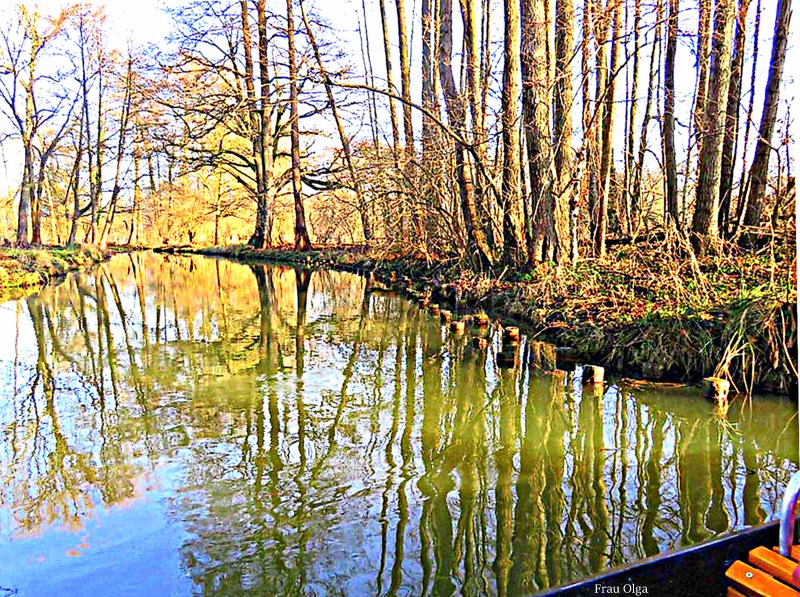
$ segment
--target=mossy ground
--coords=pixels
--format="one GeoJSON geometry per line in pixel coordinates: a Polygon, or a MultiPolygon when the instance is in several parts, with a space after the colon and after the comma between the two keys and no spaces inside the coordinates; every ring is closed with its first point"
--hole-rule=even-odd
{"type": "Polygon", "coordinates": [[[304,254],[281,248],[256,250],[246,246],[216,247],[201,252],[240,259],[337,268],[373,274],[374,278],[389,287],[421,297],[427,294],[456,297],[464,310],[482,310],[527,324],[538,337],[569,348],[581,360],[598,363],[625,375],[665,381],[697,381],[712,374],[730,379],[740,392],[764,390],[782,393],[797,392],[797,288],[795,247],[773,247],[760,251],[740,251],[731,247],[731,256],[698,258],[680,253],[680,248],[663,244],[620,247],[606,260],[585,260],[572,267],[558,267],[546,262],[527,272],[510,275],[502,268],[492,273],[476,273],[457,260],[358,247],[322,248],[304,254]]]}
{"type": "Polygon", "coordinates": [[[50,247],[23,249],[11,248],[0,248],[0,299],[5,300],[23,295],[42,286],[51,280],[62,276],[69,271],[82,268],[104,260],[109,256],[108,252],[92,246],[81,246],[79,247],[50,247]]]}

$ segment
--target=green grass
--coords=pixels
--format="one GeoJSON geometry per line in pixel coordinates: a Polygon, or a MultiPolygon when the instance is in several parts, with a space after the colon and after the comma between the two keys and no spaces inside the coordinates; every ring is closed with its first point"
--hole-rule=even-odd
{"type": "Polygon", "coordinates": [[[13,289],[29,289],[38,287],[46,283],[50,280],[64,275],[69,271],[85,267],[103,260],[107,258],[108,253],[92,246],[61,247],[34,249],[0,249],[0,289],[8,290],[13,289]]]}

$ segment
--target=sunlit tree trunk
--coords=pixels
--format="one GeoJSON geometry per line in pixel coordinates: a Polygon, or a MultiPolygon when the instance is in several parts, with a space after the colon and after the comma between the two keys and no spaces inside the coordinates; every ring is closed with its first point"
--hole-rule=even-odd
{"type": "Polygon", "coordinates": [[[559,264],[569,260],[572,264],[577,261],[578,254],[576,222],[571,222],[571,215],[577,208],[573,182],[574,156],[572,145],[572,118],[573,96],[571,61],[574,49],[574,9],[573,0],[555,0],[555,74],[553,98],[554,148],[555,152],[554,162],[557,180],[555,191],[555,229],[558,240],[555,258],[559,264]]]}
{"type": "Polygon", "coordinates": [[[744,223],[748,226],[757,226],[760,220],[767,180],[769,161],[772,150],[771,143],[776,121],[778,105],[780,98],[780,88],[786,54],[791,16],[791,0],[778,0],[770,69],[764,99],[764,107],[759,132],[759,137],[750,171],[750,184],[746,214],[744,223]]]}
{"type": "Polygon", "coordinates": [[[518,210],[521,199],[520,178],[520,134],[517,122],[519,106],[521,67],[520,60],[520,9],[518,0],[504,0],[505,13],[503,86],[502,91],[502,139],[503,157],[501,207],[503,218],[504,260],[513,263],[524,263],[527,258],[516,224],[518,210]]]}
{"type": "Polygon", "coordinates": [[[739,128],[739,111],[741,95],[743,63],[746,33],[746,21],[750,0],[739,0],[735,31],[730,85],[727,98],[726,107],[725,130],[723,143],[720,188],[719,228],[723,234],[727,234],[729,229],[729,218],[732,196],[735,160],[739,128]]]}
{"type": "MultiPolygon", "coordinates": [[[[138,245],[141,225],[141,184],[140,180],[141,164],[141,157],[138,150],[135,149],[132,156],[134,169],[133,192],[133,201],[131,213],[131,219],[130,234],[127,243],[129,245],[138,245]]],[[[217,245],[216,227],[215,230],[215,239],[214,244],[217,245]]]]}
{"type": "Polygon", "coordinates": [[[608,231],[608,216],[611,193],[611,178],[614,173],[613,154],[613,137],[616,109],[615,99],[616,83],[616,72],[619,66],[619,60],[622,34],[621,30],[621,20],[622,2],[608,3],[606,7],[598,43],[611,46],[610,57],[606,57],[608,51],[604,48],[599,51],[601,57],[599,68],[601,69],[599,85],[602,81],[602,94],[598,85],[597,100],[605,102],[600,122],[602,131],[599,173],[600,182],[597,221],[594,239],[595,254],[599,257],[605,256],[608,231]],[[607,21],[609,8],[612,12],[611,37],[606,44],[609,28],[607,21]]]}
{"type": "Polygon", "coordinates": [[[735,235],[743,223],[746,212],[746,205],[749,186],[748,171],[748,149],[755,105],[755,95],[756,77],[759,60],[759,44],[761,24],[762,1],[758,0],[757,2],[753,28],[753,48],[751,58],[751,64],[748,107],[744,121],[745,128],[742,149],[742,168],[740,177],[736,216],[731,235],[735,235]]]}
{"type": "Polygon", "coordinates": [[[656,19],[657,23],[654,32],[654,42],[649,64],[648,88],[641,128],[636,161],[633,171],[633,185],[631,201],[631,207],[632,219],[635,226],[633,231],[634,237],[637,233],[641,222],[642,194],[644,164],[648,143],[648,135],[656,91],[656,75],[661,53],[661,44],[656,40],[660,39],[663,10],[663,2],[659,0],[656,3],[656,19]]]}
{"type": "MultiPolygon", "coordinates": [[[[453,40],[452,35],[452,23],[453,17],[452,0],[439,0],[439,34],[438,39],[439,63],[439,71],[450,127],[460,135],[465,135],[466,109],[463,96],[457,90],[452,72],[451,57],[453,40]]],[[[475,200],[475,191],[466,160],[466,151],[462,143],[455,142],[456,177],[459,189],[460,204],[466,230],[470,258],[476,257],[480,264],[491,264],[493,260],[482,225],[478,216],[475,200]]]]}
{"type": "Polygon", "coordinates": [[[623,191],[625,199],[627,234],[632,235],[637,225],[638,217],[638,209],[634,214],[633,185],[635,162],[635,136],[637,116],[639,81],[641,24],[641,0],[634,0],[634,11],[632,32],[633,48],[633,53],[630,58],[632,63],[631,83],[629,87],[628,106],[628,127],[625,145],[625,166],[624,187],[623,191]]]}
{"type": "Polygon", "coordinates": [[[295,217],[294,236],[294,247],[296,251],[307,251],[311,249],[311,244],[306,225],[304,208],[302,196],[302,188],[300,154],[299,114],[298,106],[297,71],[292,0],[287,0],[287,35],[288,39],[290,94],[291,157],[292,181],[295,217]]]}
{"type": "Polygon", "coordinates": [[[264,153],[263,140],[260,134],[261,124],[256,104],[254,76],[254,66],[252,56],[252,37],[247,4],[246,0],[240,0],[242,39],[242,49],[245,65],[244,79],[243,100],[247,107],[248,115],[250,141],[254,158],[255,193],[256,205],[256,220],[254,230],[247,244],[256,248],[262,248],[268,243],[267,232],[268,209],[266,191],[264,184],[264,174],[260,157],[264,153]]]}
{"type": "Polygon", "coordinates": [[[104,248],[107,244],[109,235],[116,213],[118,199],[121,191],[121,179],[126,140],[129,126],[133,87],[133,57],[128,57],[122,108],[119,125],[116,162],[114,181],[107,215],[101,232],[99,244],[104,248]]]}
{"type": "Polygon", "coordinates": [[[673,223],[677,228],[680,224],[678,208],[677,167],[675,147],[675,62],[677,45],[679,0],[668,0],[667,39],[664,72],[665,81],[664,94],[664,115],[663,138],[665,178],[665,218],[671,218],[673,223]]]}
{"type": "Polygon", "coordinates": [[[711,19],[711,3],[715,0],[698,0],[699,11],[697,41],[695,53],[697,61],[698,77],[693,118],[695,130],[700,142],[705,133],[705,108],[708,89],[708,72],[710,59],[711,19]]]}
{"type": "MultiPolygon", "coordinates": [[[[422,32],[421,81],[422,106],[428,110],[432,110],[434,105],[433,62],[433,33],[436,29],[431,8],[431,0],[422,0],[421,9],[422,32]]],[[[423,161],[430,157],[433,149],[433,132],[435,125],[429,118],[423,116],[422,123],[422,135],[423,161]]]]}
{"type": "Polygon", "coordinates": [[[520,53],[522,84],[522,116],[528,155],[528,164],[530,175],[530,196],[525,198],[533,222],[525,225],[531,236],[528,240],[529,260],[536,261],[552,259],[564,260],[568,257],[566,226],[561,230],[556,230],[556,221],[567,217],[557,218],[554,186],[555,182],[555,173],[552,149],[551,121],[552,89],[548,51],[548,33],[547,5],[545,0],[523,0],[521,14],[521,49],[520,53]]]}
{"type": "Polygon", "coordinates": [[[699,162],[695,209],[692,227],[696,246],[700,247],[704,244],[708,248],[718,241],[718,219],[722,148],[725,118],[725,106],[730,82],[732,25],[733,19],[732,0],[717,0],[715,9],[708,91],[703,122],[703,135],[699,156],[699,162]]]}
{"type": "MultiPolygon", "coordinates": [[[[387,84],[389,92],[394,94],[396,90],[394,85],[393,72],[391,51],[389,38],[388,21],[386,11],[385,0],[379,0],[379,4],[382,27],[385,62],[387,77],[387,84]]],[[[399,131],[397,114],[394,99],[388,98],[392,131],[392,137],[395,163],[397,163],[398,157],[397,153],[399,140],[399,131]]]]}
{"type": "Polygon", "coordinates": [[[327,74],[319,48],[304,7],[302,0],[300,0],[299,4],[305,29],[313,50],[319,71],[322,78],[331,111],[341,143],[347,168],[350,175],[359,208],[364,238],[367,242],[372,239],[372,232],[368,216],[367,207],[362,188],[360,178],[356,172],[352,157],[350,142],[345,132],[328,74],[327,74]]]}
{"type": "Polygon", "coordinates": [[[401,91],[404,102],[402,107],[405,142],[405,148],[408,159],[414,156],[414,142],[411,105],[409,44],[408,38],[404,0],[395,0],[397,16],[400,60],[401,91]]]}
{"type": "Polygon", "coordinates": [[[74,245],[76,241],[79,218],[81,217],[81,210],[79,198],[81,164],[83,156],[83,126],[85,115],[82,107],[78,123],[77,144],[75,158],[73,166],[73,172],[71,178],[71,187],[73,195],[73,209],[70,226],[70,230],[67,243],[69,245],[74,245]]]}

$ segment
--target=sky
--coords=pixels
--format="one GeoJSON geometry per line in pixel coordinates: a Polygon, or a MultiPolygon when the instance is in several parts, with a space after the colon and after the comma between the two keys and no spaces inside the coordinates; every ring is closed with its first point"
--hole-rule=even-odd
{"type": "MultiPolygon", "coordinates": [[[[183,0],[87,0],[89,4],[106,6],[110,34],[109,44],[123,49],[131,42],[135,45],[155,44],[161,46],[171,30],[171,21],[164,8],[181,5],[183,0]]],[[[360,42],[357,27],[362,11],[361,0],[305,0],[305,4],[330,23],[336,30],[339,46],[344,50],[347,60],[357,73],[363,73],[360,42]]],[[[777,0],[761,0],[763,7],[761,27],[762,31],[754,117],[759,123],[762,108],[777,0]]],[[[677,95],[679,120],[686,121],[695,82],[694,60],[688,39],[679,44],[677,59],[677,95]]],[[[372,44],[371,60],[377,79],[384,80],[385,72],[378,0],[365,0],[369,33],[372,44]]],[[[798,18],[793,20],[781,102],[793,100],[800,69],[794,42],[798,18]]],[[[421,52],[419,17],[420,0],[407,0],[408,20],[411,39],[412,73],[419,73],[419,59],[421,52]]],[[[493,39],[496,44],[502,44],[502,0],[492,0],[493,39]]],[[[680,29],[690,35],[696,31],[697,12],[689,8],[681,13],[680,29]]],[[[44,13],[55,13],[59,7],[70,3],[63,0],[23,0],[30,7],[38,5],[44,13]]],[[[615,149],[617,163],[622,160],[624,112],[618,108],[615,149]]],[[[390,29],[390,39],[396,39],[396,19],[393,0],[386,0],[390,29]]],[[[382,114],[384,135],[389,131],[387,99],[379,98],[379,109],[382,114]]],[[[454,19],[454,57],[459,55],[460,19],[457,15],[454,19]]],[[[646,94],[646,60],[642,60],[640,95],[646,94]]],[[[412,75],[412,97],[420,98],[420,77],[412,75]]],[[[795,112],[791,134],[795,140],[800,133],[800,116],[795,112]]],[[[8,1],[7,8],[0,8],[0,27],[8,12],[14,8],[8,1]]],[[[752,31],[752,22],[758,0],[751,0],[749,31],[752,31]]],[[[285,0],[267,0],[269,5],[282,11],[285,0]]],[[[415,111],[415,130],[418,137],[422,117],[415,111]]],[[[684,131],[678,126],[678,148],[686,145],[680,137],[684,131]]],[[[576,18],[580,14],[581,0],[575,0],[576,18]]],[[[747,78],[750,49],[748,44],[745,69],[747,78]]],[[[393,45],[393,56],[396,65],[398,60],[397,46],[393,45]]],[[[623,90],[625,82],[623,77],[618,81],[618,90],[623,90]]],[[[576,74],[580,67],[579,59],[572,64],[576,74]]],[[[688,7],[694,1],[681,0],[681,6],[688,7]]],[[[395,66],[395,77],[399,86],[399,67],[395,66]]],[[[330,144],[335,145],[335,135],[331,135],[330,144]]],[[[656,137],[652,137],[651,146],[656,147],[656,137]]],[[[454,65],[454,75],[458,78],[458,68],[454,65]]],[[[646,0],[642,3],[647,7],[652,3],[646,0]]],[[[643,101],[638,114],[643,113],[643,101]]],[[[745,79],[744,88],[750,83],[745,79]]]]}

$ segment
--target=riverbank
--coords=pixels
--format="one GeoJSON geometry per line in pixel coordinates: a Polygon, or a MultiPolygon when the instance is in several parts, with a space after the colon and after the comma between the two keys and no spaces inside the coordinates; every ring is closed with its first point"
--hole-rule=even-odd
{"type": "Polygon", "coordinates": [[[0,248],[0,301],[16,298],[37,290],[47,283],[64,276],[66,273],[104,261],[111,255],[110,251],[91,246],[81,246],[79,247],[49,247],[25,249],[9,248],[0,248]]]}
{"type": "Polygon", "coordinates": [[[543,264],[531,272],[512,277],[502,270],[495,276],[476,274],[453,259],[426,260],[423,256],[401,255],[364,247],[324,248],[301,254],[285,249],[255,250],[246,246],[178,250],[250,261],[266,261],[295,265],[329,267],[367,274],[374,285],[407,294],[422,301],[449,305],[459,313],[482,311],[500,318],[509,318],[528,326],[538,339],[554,343],[579,361],[597,363],[621,374],[656,381],[695,382],[712,375],[729,379],[740,393],[763,391],[786,394],[797,393],[797,335],[796,314],[797,292],[794,246],[768,254],[749,252],[730,258],[670,260],[665,247],[624,247],[617,249],[612,264],[586,259],[573,268],[558,269],[550,264],[543,264]]]}

